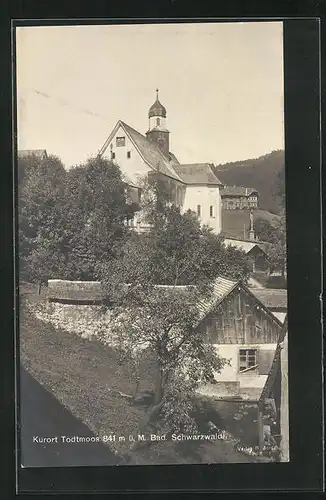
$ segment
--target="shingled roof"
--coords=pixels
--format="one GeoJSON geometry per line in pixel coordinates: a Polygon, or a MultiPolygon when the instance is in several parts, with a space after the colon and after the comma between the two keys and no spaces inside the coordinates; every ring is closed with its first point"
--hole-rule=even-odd
{"type": "Polygon", "coordinates": [[[257,242],[251,241],[240,240],[225,238],[223,243],[227,246],[232,246],[236,248],[245,252],[246,254],[250,252],[253,248],[257,247],[264,252],[265,252],[264,248],[259,244],[257,242]]]}
{"type": "Polygon", "coordinates": [[[47,151],[44,149],[35,149],[33,150],[19,150],[18,153],[18,158],[21,158],[29,156],[35,156],[39,158],[47,158],[47,151]]]}
{"type": "Polygon", "coordinates": [[[218,306],[222,302],[224,298],[228,296],[234,288],[238,285],[239,281],[232,280],[222,277],[217,277],[214,282],[211,295],[209,299],[202,300],[198,305],[199,311],[200,309],[200,314],[201,320],[214,308],[218,306]]]}
{"type": "Polygon", "coordinates": [[[243,196],[247,197],[251,195],[251,193],[258,193],[257,189],[240,186],[225,186],[221,192],[221,196],[243,196]]]}
{"type": "Polygon", "coordinates": [[[223,186],[222,182],[218,179],[211,168],[211,164],[207,163],[200,163],[196,164],[185,164],[173,165],[174,170],[183,181],[187,184],[203,184],[218,185],[223,186]]]}
{"type": "Polygon", "coordinates": [[[118,127],[121,126],[147,164],[154,170],[158,170],[169,177],[182,181],[182,180],[174,170],[172,161],[175,157],[170,153],[172,160],[171,162],[166,158],[157,145],[148,139],[139,132],[124,122],[119,120],[108,138],[98,154],[100,157],[105,152],[118,127]]]}
{"type": "Polygon", "coordinates": [[[276,289],[266,288],[260,289],[252,289],[252,291],[257,298],[267,307],[272,310],[273,309],[281,309],[279,308],[286,309],[287,307],[287,289],[276,289]]]}

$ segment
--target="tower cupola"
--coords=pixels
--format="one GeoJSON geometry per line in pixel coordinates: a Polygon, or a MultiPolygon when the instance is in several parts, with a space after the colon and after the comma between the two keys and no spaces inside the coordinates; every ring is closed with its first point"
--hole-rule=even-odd
{"type": "Polygon", "coordinates": [[[156,89],[156,99],[153,105],[150,107],[148,115],[149,119],[149,128],[146,134],[147,138],[156,144],[167,158],[169,158],[169,132],[166,128],[166,116],[167,114],[166,109],[159,100],[158,95],[159,89],[156,89]]]}
{"type": "Polygon", "coordinates": [[[150,107],[149,112],[149,118],[154,117],[159,117],[166,118],[166,109],[160,102],[158,96],[159,89],[156,89],[156,99],[153,105],[150,107]]]}

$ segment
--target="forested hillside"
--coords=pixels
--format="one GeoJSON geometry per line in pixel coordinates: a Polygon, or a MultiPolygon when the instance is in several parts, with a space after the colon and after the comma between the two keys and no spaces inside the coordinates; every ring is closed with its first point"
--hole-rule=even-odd
{"type": "Polygon", "coordinates": [[[278,150],[257,158],[223,164],[215,166],[215,172],[218,177],[224,184],[232,186],[234,185],[239,186],[252,187],[257,189],[260,194],[259,208],[276,214],[280,212],[282,191],[284,188],[284,151],[278,150]]]}

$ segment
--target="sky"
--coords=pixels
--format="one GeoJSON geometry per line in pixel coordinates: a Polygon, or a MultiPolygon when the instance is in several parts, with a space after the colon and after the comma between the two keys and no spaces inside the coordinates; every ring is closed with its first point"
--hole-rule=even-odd
{"type": "Polygon", "coordinates": [[[243,22],[239,23],[199,23],[29,27],[18,27],[16,35],[17,120],[18,149],[46,149],[48,153],[59,156],[67,168],[82,163],[89,157],[95,156],[120,118],[143,134],[148,128],[148,110],[155,100],[157,87],[160,101],[167,109],[166,125],[170,132],[170,148],[181,163],[210,162],[217,164],[257,157],[284,147],[283,64],[283,27],[281,22],[243,22]]]}

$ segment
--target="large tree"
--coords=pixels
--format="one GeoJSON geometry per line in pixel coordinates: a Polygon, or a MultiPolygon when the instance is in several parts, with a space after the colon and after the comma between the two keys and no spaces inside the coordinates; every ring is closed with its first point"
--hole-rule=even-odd
{"type": "Polygon", "coordinates": [[[141,282],[154,284],[177,285],[194,284],[205,281],[207,282],[220,275],[231,278],[246,280],[249,273],[249,266],[244,252],[225,246],[222,237],[213,233],[209,227],[201,225],[197,215],[189,210],[183,213],[180,208],[171,203],[166,187],[163,180],[153,178],[143,191],[142,200],[142,220],[149,225],[149,230],[144,233],[132,235],[123,247],[118,260],[99,274],[109,275],[111,280],[126,282],[141,282]]]}
{"type": "Polygon", "coordinates": [[[154,356],[156,367],[156,377],[154,381],[154,399],[145,417],[139,424],[139,433],[156,426],[167,431],[175,430],[185,431],[196,430],[196,424],[191,415],[196,391],[200,385],[213,380],[214,374],[219,372],[227,361],[220,357],[214,346],[206,342],[205,335],[197,329],[204,305],[210,298],[211,291],[210,286],[167,287],[139,284],[125,287],[118,306],[113,311],[115,322],[110,321],[110,327],[102,333],[103,339],[113,343],[124,360],[132,364],[135,370],[134,375],[136,383],[138,378],[137,365],[139,359],[149,353],[154,356]]]}
{"type": "Polygon", "coordinates": [[[284,277],[286,266],[287,251],[286,244],[286,220],[284,209],[281,213],[280,217],[274,219],[273,225],[265,220],[259,219],[255,225],[256,232],[260,240],[268,243],[267,252],[270,264],[270,271],[280,271],[284,277]]]}
{"type": "Polygon", "coordinates": [[[107,160],[97,157],[88,160],[85,164],[75,168],[68,172],[67,176],[65,206],[66,218],[65,231],[68,256],[69,275],[76,279],[93,279],[97,277],[96,269],[99,264],[109,262],[116,257],[129,234],[129,231],[125,224],[125,219],[132,216],[132,211],[128,204],[126,187],[121,177],[121,173],[118,166],[107,160]]]}
{"type": "MultiPolygon", "coordinates": [[[[162,428],[188,430],[196,426],[191,414],[193,398],[199,385],[213,379],[214,373],[219,372],[225,362],[196,328],[201,314],[201,306],[210,299],[212,282],[218,274],[244,280],[248,273],[248,264],[244,253],[224,246],[222,238],[216,235],[207,227],[202,227],[195,213],[189,211],[184,213],[172,203],[162,184],[155,177],[149,190],[142,193],[143,220],[150,224],[148,233],[132,235],[123,248],[122,255],[112,263],[100,265],[98,269],[103,283],[113,304],[113,313],[116,317],[116,336],[119,340],[116,345],[117,350],[128,358],[135,368],[135,379],[137,380],[137,362],[140,353],[150,352],[154,357],[157,368],[153,403],[139,429],[143,431],[146,426],[158,425],[162,428]]],[[[112,336],[112,324],[102,336],[112,336]]]]}
{"type": "Polygon", "coordinates": [[[271,271],[277,270],[281,271],[283,277],[286,270],[287,255],[286,228],[286,219],[284,211],[283,211],[280,218],[275,225],[274,231],[269,241],[271,244],[268,250],[268,256],[270,261],[271,271]]]}
{"type": "Polygon", "coordinates": [[[63,207],[65,194],[65,184],[66,172],[60,159],[55,156],[51,156],[41,159],[34,155],[18,159],[18,238],[20,262],[20,271],[22,276],[40,283],[44,282],[52,269],[56,267],[56,261],[61,262],[62,242],[63,207]],[[39,265],[36,263],[39,257],[39,265]]]}

